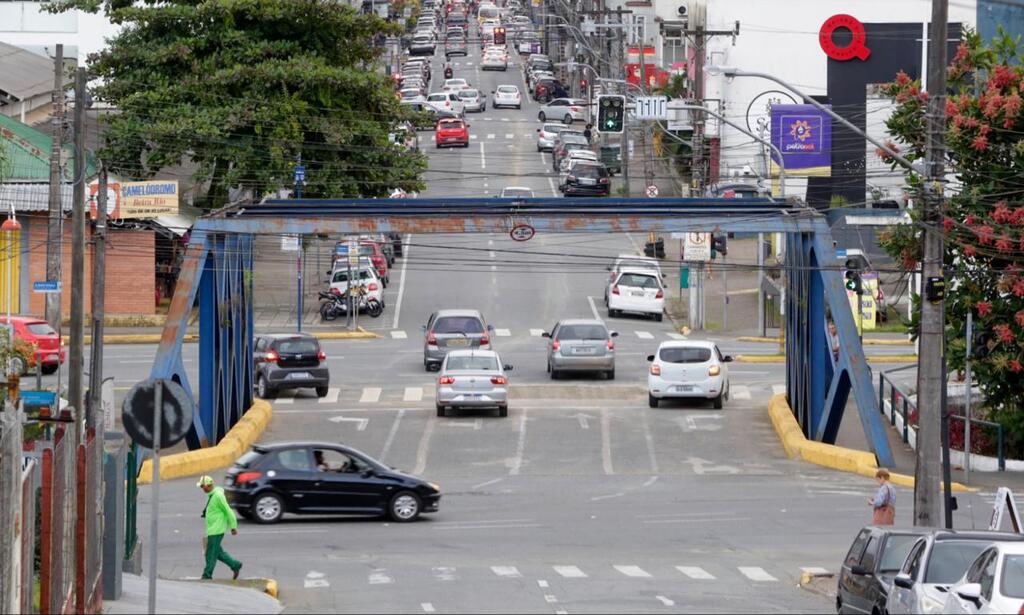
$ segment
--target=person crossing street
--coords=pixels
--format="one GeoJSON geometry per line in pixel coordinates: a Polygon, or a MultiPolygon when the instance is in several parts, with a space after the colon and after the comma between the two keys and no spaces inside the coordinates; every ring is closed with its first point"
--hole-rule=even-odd
{"type": "Polygon", "coordinates": [[[201,488],[208,496],[207,502],[201,517],[205,518],[206,532],[204,543],[205,565],[201,579],[211,579],[217,562],[222,561],[233,571],[233,580],[238,578],[243,563],[232,558],[222,546],[222,542],[226,531],[230,526],[231,535],[237,535],[237,520],[233,511],[227,502],[223,488],[215,486],[213,478],[204,474],[197,483],[197,487],[201,488]]]}

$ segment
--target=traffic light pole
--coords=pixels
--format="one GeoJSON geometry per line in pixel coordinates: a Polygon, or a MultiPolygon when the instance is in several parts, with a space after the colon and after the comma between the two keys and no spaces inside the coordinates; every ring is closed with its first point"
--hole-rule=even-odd
{"type": "Polygon", "coordinates": [[[623,108],[622,131],[622,140],[620,152],[620,156],[622,160],[622,172],[624,184],[624,195],[627,199],[631,197],[630,177],[629,171],[631,154],[629,146],[628,115],[624,103],[623,108]]]}

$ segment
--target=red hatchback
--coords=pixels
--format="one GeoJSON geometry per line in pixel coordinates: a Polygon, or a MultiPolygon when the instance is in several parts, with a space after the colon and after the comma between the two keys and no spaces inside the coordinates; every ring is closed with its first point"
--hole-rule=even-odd
{"type": "Polygon", "coordinates": [[[439,148],[454,145],[459,145],[463,147],[468,147],[469,143],[469,134],[468,130],[469,124],[460,119],[451,118],[453,119],[443,119],[438,122],[436,128],[435,137],[436,147],[439,148]]]}
{"type": "MultiPolygon", "coordinates": [[[[11,322],[14,327],[15,339],[29,343],[33,346],[36,360],[41,366],[42,374],[51,374],[56,372],[59,365],[65,361],[65,349],[56,331],[45,321],[37,318],[26,316],[11,316],[11,322]]],[[[6,316],[0,315],[0,326],[7,326],[6,316]]]]}

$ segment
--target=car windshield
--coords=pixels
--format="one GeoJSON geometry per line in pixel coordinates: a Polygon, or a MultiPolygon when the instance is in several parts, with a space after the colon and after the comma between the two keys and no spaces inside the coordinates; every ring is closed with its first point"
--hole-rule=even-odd
{"type": "Polygon", "coordinates": [[[512,86],[499,86],[497,90],[499,92],[509,94],[516,94],[518,91],[518,89],[512,86]]]}
{"type": "Polygon", "coordinates": [[[667,347],[661,349],[659,355],[660,360],[667,363],[683,364],[686,363],[704,363],[710,360],[712,355],[711,349],[700,347],[667,347]]]}
{"type": "Polygon", "coordinates": [[[446,370],[450,371],[457,370],[477,370],[498,371],[498,366],[496,358],[492,356],[457,356],[449,355],[447,359],[447,365],[446,370]]]}
{"type": "Polygon", "coordinates": [[[657,280],[653,276],[635,273],[623,273],[616,284],[629,287],[654,289],[659,287],[657,280]]]}
{"type": "Polygon", "coordinates": [[[947,584],[956,582],[960,579],[980,552],[991,543],[985,542],[961,541],[942,541],[934,545],[929,561],[925,583],[936,583],[947,584]]]}
{"type": "Polygon", "coordinates": [[[597,179],[598,178],[605,177],[607,173],[604,167],[590,163],[587,161],[583,161],[574,165],[571,170],[577,176],[597,179]]]}
{"type": "Polygon", "coordinates": [[[459,333],[474,334],[481,334],[484,330],[482,323],[477,318],[470,316],[461,316],[457,317],[451,316],[439,318],[435,323],[433,327],[433,332],[437,334],[455,334],[459,333]]]}
{"type": "Polygon", "coordinates": [[[250,450],[243,454],[239,459],[235,461],[235,465],[244,468],[252,467],[255,463],[263,457],[263,453],[256,450],[250,450]]]}
{"type": "Polygon", "coordinates": [[[479,94],[477,90],[461,90],[458,94],[459,98],[469,99],[473,99],[477,98],[478,94],[479,94]]]}
{"type": "Polygon", "coordinates": [[[595,324],[580,324],[578,325],[567,325],[560,328],[557,334],[557,340],[604,340],[608,339],[608,335],[607,331],[603,326],[595,324]]]}
{"type": "Polygon", "coordinates": [[[319,345],[315,339],[303,338],[292,338],[277,341],[275,348],[279,353],[296,354],[315,354],[319,352],[319,345]]]}
{"type": "Polygon", "coordinates": [[[31,323],[26,325],[27,330],[35,335],[43,336],[56,335],[56,331],[47,323],[43,322],[31,323]]]}
{"type": "Polygon", "coordinates": [[[882,554],[878,570],[880,572],[895,572],[899,570],[904,562],[907,555],[918,537],[913,535],[899,535],[895,534],[890,536],[885,544],[884,550],[882,554]]]}
{"type": "Polygon", "coordinates": [[[462,122],[457,120],[444,120],[439,123],[439,127],[442,129],[452,129],[454,130],[461,129],[463,126],[462,122]]]}
{"type": "Polygon", "coordinates": [[[1004,557],[1003,570],[1000,585],[1000,589],[1002,594],[1008,597],[1020,599],[1024,597],[1024,555],[1007,555],[1004,557]]]}
{"type": "Polygon", "coordinates": [[[559,133],[563,129],[561,124],[544,124],[542,130],[543,132],[548,133],[559,133]]]}
{"type": "MultiPolygon", "coordinates": [[[[340,269],[334,273],[334,276],[332,280],[333,283],[346,282],[348,281],[348,273],[347,269],[340,269]]],[[[373,278],[373,275],[367,269],[363,269],[355,273],[354,278],[358,280],[369,280],[373,278]]]]}

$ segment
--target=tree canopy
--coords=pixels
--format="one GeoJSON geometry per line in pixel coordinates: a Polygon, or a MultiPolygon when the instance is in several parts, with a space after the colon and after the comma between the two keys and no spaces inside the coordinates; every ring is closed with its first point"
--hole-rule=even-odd
{"type": "Polygon", "coordinates": [[[109,117],[102,154],[112,171],[129,178],[146,178],[167,167],[190,161],[198,166],[197,181],[209,183],[205,206],[225,205],[230,187],[250,188],[258,196],[292,185],[294,168],[300,159],[305,169],[304,197],[385,197],[393,188],[418,192],[426,162],[422,155],[391,144],[389,138],[403,115],[391,81],[379,68],[374,38],[400,34],[400,27],[331,0],[148,0],[133,3],[122,0],[68,0],[56,4],[54,9],[104,10],[112,21],[124,27],[102,52],[90,58],[91,76],[100,80],[94,94],[119,110],[109,117]]]}

